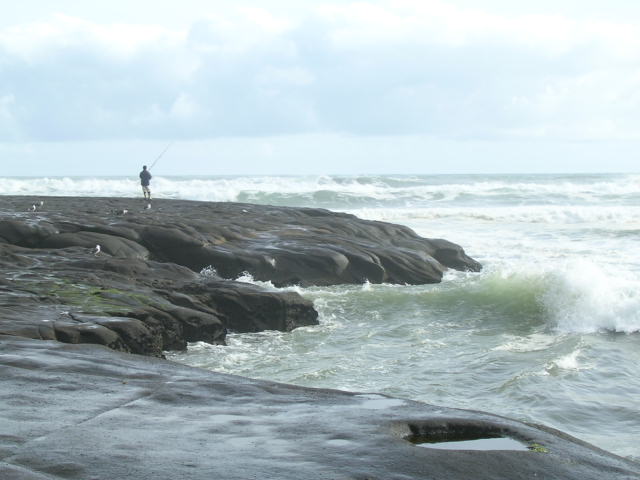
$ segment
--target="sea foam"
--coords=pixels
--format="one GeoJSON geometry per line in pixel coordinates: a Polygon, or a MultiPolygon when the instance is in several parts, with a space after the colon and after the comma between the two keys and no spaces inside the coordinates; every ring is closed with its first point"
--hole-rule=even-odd
{"type": "MultiPolygon", "coordinates": [[[[326,175],[304,176],[263,176],[169,177],[154,175],[151,188],[156,198],[173,198],[210,201],[235,201],[300,206],[321,206],[340,209],[367,207],[416,208],[458,205],[473,208],[485,206],[542,205],[620,205],[636,205],[640,197],[637,176],[629,175],[585,177],[576,176],[569,178],[546,176],[420,176],[385,175],[335,176],[326,175]]],[[[140,194],[137,172],[127,177],[49,177],[45,178],[25,177],[0,177],[0,193],[8,195],[95,196],[136,196],[140,194]]]]}
{"type": "Polygon", "coordinates": [[[544,307],[555,323],[558,330],[564,332],[592,333],[599,331],[624,332],[630,333],[640,331],[640,279],[636,278],[629,272],[609,269],[587,260],[574,260],[564,265],[561,269],[547,275],[549,284],[541,298],[544,307]]]}
{"type": "Polygon", "coordinates": [[[551,205],[527,205],[529,206],[475,207],[466,207],[462,208],[433,206],[429,208],[367,208],[348,210],[348,212],[364,219],[378,220],[396,223],[409,223],[431,221],[445,221],[454,222],[469,221],[481,223],[542,224],[595,224],[614,223],[617,228],[626,227],[632,229],[640,229],[640,206],[610,206],[590,205],[586,206],[566,205],[561,206],[551,205]]]}
{"type": "Polygon", "coordinates": [[[481,274],[470,275],[458,272],[448,275],[447,284],[434,288],[430,295],[430,305],[470,312],[487,311],[497,318],[510,318],[513,325],[529,326],[544,325],[556,334],[609,332],[630,333],[640,332],[640,279],[631,271],[624,271],[611,265],[601,265],[590,260],[570,259],[551,264],[532,261],[513,264],[491,265],[481,274]]]}

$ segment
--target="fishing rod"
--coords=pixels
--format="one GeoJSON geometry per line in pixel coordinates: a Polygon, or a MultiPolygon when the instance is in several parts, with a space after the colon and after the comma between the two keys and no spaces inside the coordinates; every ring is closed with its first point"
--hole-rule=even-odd
{"type": "Polygon", "coordinates": [[[160,159],[168,150],[174,142],[172,140],[167,146],[160,154],[155,160],[152,165],[147,169],[150,170],[151,170],[160,159]]]}

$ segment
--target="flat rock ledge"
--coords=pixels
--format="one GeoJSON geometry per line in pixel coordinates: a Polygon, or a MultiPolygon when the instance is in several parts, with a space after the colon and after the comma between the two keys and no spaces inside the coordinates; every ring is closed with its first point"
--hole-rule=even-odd
{"type": "Polygon", "coordinates": [[[0,365],[2,384],[0,391],[0,477],[4,480],[106,480],[121,479],[150,480],[200,479],[347,480],[533,480],[628,480],[640,478],[640,465],[601,450],[554,430],[480,412],[450,409],[377,395],[304,388],[219,374],[176,364],[165,360],[122,353],[95,345],[75,345],[0,335],[0,365]],[[447,435],[485,437],[506,436],[530,446],[529,450],[515,451],[438,450],[409,442],[417,436],[447,435]]]}
{"type": "Polygon", "coordinates": [[[297,285],[331,285],[370,282],[385,282],[415,284],[439,282],[446,268],[477,271],[481,265],[466,255],[461,247],[445,240],[421,238],[408,228],[387,223],[362,220],[354,216],[317,209],[155,199],[152,205],[138,198],[0,197],[0,333],[70,343],[97,343],[124,352],[160,356],[164,350],[180,350],[193,340],[223,345],[227,331],[250,332],[266,330],[289,330],[318,323],[312,303],[294,292],[259,287],[253,284],[231,281],[244,274],[276,286],[297,285]]]}

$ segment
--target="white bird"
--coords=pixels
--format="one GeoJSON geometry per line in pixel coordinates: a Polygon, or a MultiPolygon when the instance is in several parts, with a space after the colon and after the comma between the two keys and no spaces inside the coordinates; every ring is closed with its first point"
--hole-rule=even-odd
{"type": "Polygon", "coordinates": [[[31,210],[35,212],[37,209],[36,205],[34,204],[33,203],[31,210]]]}
{"type": "Polygon", "coordinates": [[[101,248],[99,244],[97,244],[94,250],[94,255],[98,255],[101,251],[101,248]]]}
{"type": "Polygon", "coordinates": [[[151,209],[151,205],[149,202],[146,207],[146,209],[151,209]]]}
{"type": "Polygon", "coordinates": [[[128,210],[127,209],[123,209],[122,212],[123,216],[124,215],[128,213],[128,210]]]}
{"type": "Polygon", "coordinates": [[[39,203],[41,207],[44,205],[44,201],[41,200],[39,203]]]}

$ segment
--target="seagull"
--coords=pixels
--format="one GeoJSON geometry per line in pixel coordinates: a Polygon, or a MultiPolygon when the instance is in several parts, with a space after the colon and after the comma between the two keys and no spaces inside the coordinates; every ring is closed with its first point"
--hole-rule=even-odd
{"type": "Polygon", "coordinates": [[[36,205],[34,204],[33,203],[31,210],[35,212],[37,209],[36,205]]]}
{"type": "Polygon", "coordinates": [[[41,200],[39,203],[41,207],[44,205],[44,201],[41,200]]]}
{"type": "Polygon", "coordinates": [[[101,251],[101,248],[99,244],[98,243],[95,247],[94,251],[94,255],[98,255],[101,251]]]}
{"type": "Polygon", "coordinates": [[[151,205],[149,202],[146,207],[146,209],[151,209],[151,205]]]}

